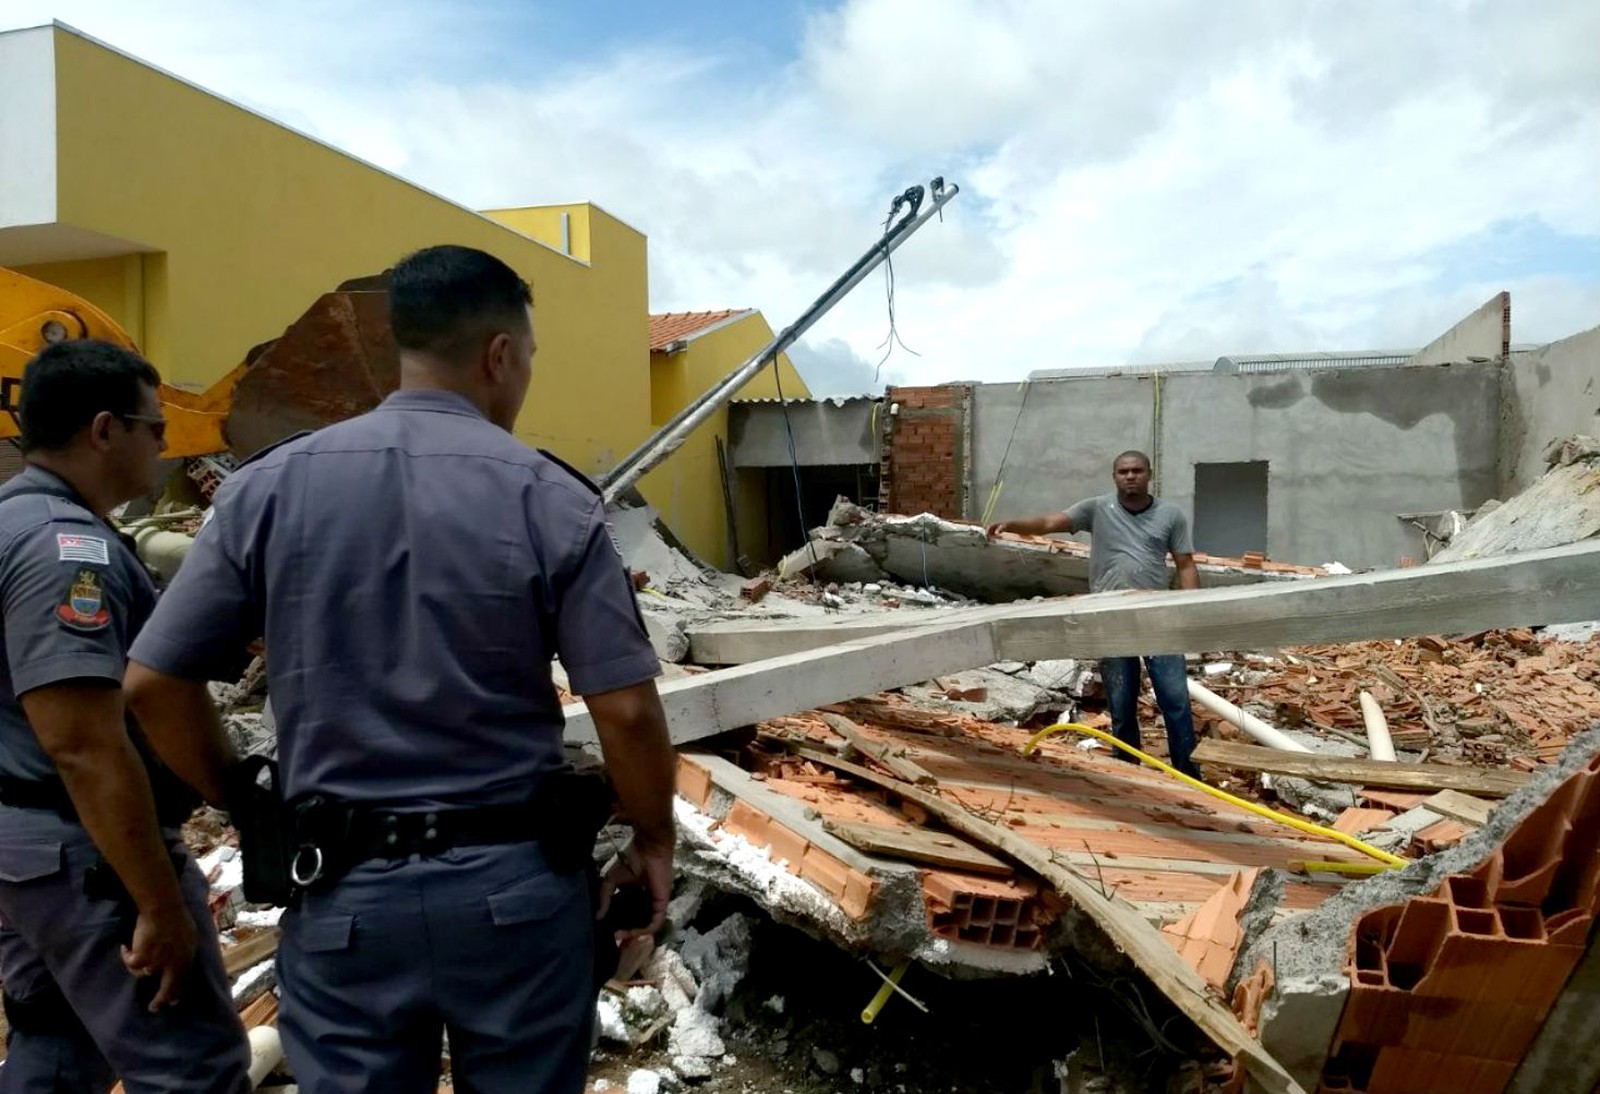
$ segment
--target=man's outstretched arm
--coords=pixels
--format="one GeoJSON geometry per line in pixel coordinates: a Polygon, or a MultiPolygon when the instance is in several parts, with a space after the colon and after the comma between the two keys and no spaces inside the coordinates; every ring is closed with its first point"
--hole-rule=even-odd
{"type": "Polygon", "coordinates": [[[1064,512],[1057,512],[1038,517],[1008,520],[987,525],[986,532],[991,537],[1004,532],[1008,532],[1025,535],[1039,535],[1057,533],[1071,534],[1077,530],[1071,518],[1064,512]]]}

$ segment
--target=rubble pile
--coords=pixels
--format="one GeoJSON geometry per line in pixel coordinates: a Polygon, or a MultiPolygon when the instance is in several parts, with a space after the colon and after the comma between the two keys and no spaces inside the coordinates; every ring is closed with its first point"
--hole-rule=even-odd
{"type": "MultiPolygon", "coordinates": [[[[1378,701],[1387,717],[1396,748],[1432,762],[1514,766],[1526,771],[1557,756],[1571,738],[1600,720],[1600,644],[1552,639],[1528,630],[1507,630],[1454,638],[1439,636],[1297,648],[1276,657],[1255,657],[1217,664],[1204,671],[1204,684],[1284,729],[1307,729],[1338,737],[1365,739],[1358,694],[1365,689],[1378,701]]],[[[1237,733],[1197,707],[1196,716],[1229,738],[1237,733]]]]}
{"type": "Polygon", "coordinates": [[[1530,487],[1502,504],[1485,506],[1430,559],[1433,563],[1498,555],[1561,546],[1600,535],[1600,496],[1594,489],[1600,482],[1600,440],[1585,435],[1553,441],[1545,450],[1546,473],[1530,487]]]}

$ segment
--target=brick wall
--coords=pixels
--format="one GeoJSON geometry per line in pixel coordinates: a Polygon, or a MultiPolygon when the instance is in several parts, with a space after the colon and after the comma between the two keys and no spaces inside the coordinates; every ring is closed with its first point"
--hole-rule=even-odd
{"type": "Polygon", "coordinates": [[[935,387],[889,387],[885,395],[885,408],[898,406],[897,412],[884,414],[883,458],[881,462],[880,506],[884,511],[911,515],[925,512],[957,520],[963,516],[963,485],[966,462],[965,423],[971,399],[971,385],[946,385],[935,387]]]}

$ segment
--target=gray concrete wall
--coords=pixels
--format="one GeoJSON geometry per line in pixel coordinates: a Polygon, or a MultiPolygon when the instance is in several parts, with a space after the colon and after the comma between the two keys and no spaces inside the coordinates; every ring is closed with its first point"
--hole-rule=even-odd
{"type": "Polygon", "coordinates": [[[972,448],[967,519],[981,520],[998,477],[1003,482],[989,519],[1000,520],[1032,516],[1061,510],[1080,498],[1112,491],[1111,464],[1117,452],[1132,448],[1150,451],[1154,437],[1154,380],[1150,377],[1114,376],[975,385],[972,404],[972,448]],[[1015,425],[1016,433],[1002,470],[1002,460],[1015,425]]]}
{"type": "Polygon", "coordinates": [[[1419,365],[1461,362],[1477,359],[1491,360],[1503,357],[1508,351],[1510,320],[1510,298],[1507,292],[1502,291],[1414,355],[1406,364],[1419,365]]]}
{"type": "Polygon", "coordinates": [[[1512,354],[1504,378],[1499,494],[1507,498],[1537,480],[1545,469],[1542,454],[1549,442],[1577,434],[1596,434],[1600,426],[1600,326],[1532,352],[1512,354]]]}
{"type": "Polygon", "coordinates": [[[1110,462],[1119,451],[1138,447],[1157,458],[1158,492],[1193,516],[1194,464],[1268,461],[1268,556],[1309,565],[1336,560],[1355,568],[1392,567],[1403,557],[1424,557],[1421,535],[1395,515],[1476,506],[1496,493],[1500,392],[1499,366],[1493,361],[1442,366],[1236,374],[1182,373],[1161,376],[1158,412],[1155,377],[1096,377],[976,386],[973,401],[973,471],[968,519],[981,518],[1025,394],[1027,400],[990,519],[999,520],[1059,510],[1080,498],[1111,491],[1110,462]]]}
{"type": "MultiPolygon", "coordinates": [[[[845,400],[795,401],[787,406],[794,434],[796,459],[801,466],[814,466],[875,464],[879,461],[878,442],[873,427],[877,399],[857,398],[845,400]]],[[[775,402],[733,402],[729,408],[729,442],[731,463],[739,468],[786,467],[791,463],[782,405],[775,402]]]]}
{"type": "Polygon", "coordinates": [[[1475,506],[1493,495],[1496,486],[1499,383],[1497,363],[1487,362],[1442,367],[1288,371],[1262,374],[1179,374],[1163,378],[1162,496],[1192,512],[1194,463],[1268,460],[1268,555],[1275,559],[1311,564],[1336,560],[1355,568],[1395,566],[1402,556],[1424,557],[1419,533],[1397,519],[1395,514],[1475,506]]]}

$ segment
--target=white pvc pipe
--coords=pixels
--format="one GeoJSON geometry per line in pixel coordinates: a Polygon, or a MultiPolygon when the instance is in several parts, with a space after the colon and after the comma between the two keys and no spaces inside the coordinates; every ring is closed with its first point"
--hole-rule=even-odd
{"type": "Polygon", "coordinates": [[[1230,722],[1261,744],[1281,750],[1308,753],[1313,751],[1272,726],[1212,692],[1191,678],[1186,680],[1191,700],[1230,722]]]}
{"type": "Polygon", "coordinates": [[[251,1088],[257,1087],[273,1070],[283,1058],[283,1051],[280,1037],[276,1027],[261,1025],[248,1030],[248,1039],[251,1056],[248,1072],[251,1088]]]}
{"type": "Polygon", "coordinates": [[[193,538],[185,534],[154,527],[145,527],[133,533],[140,558],[160,575],[163,580],[170,581],[181,565],[184,558],[193,544],[193,538]]]}
{"type": "Polygon", "coordinates": [[[1376,699],[1368,691],[1363,690],[1358,694],[1369,745],[1370,759],[1377,761],[1395,762],[1397,757],[1382,709],[1376,699]]]}

